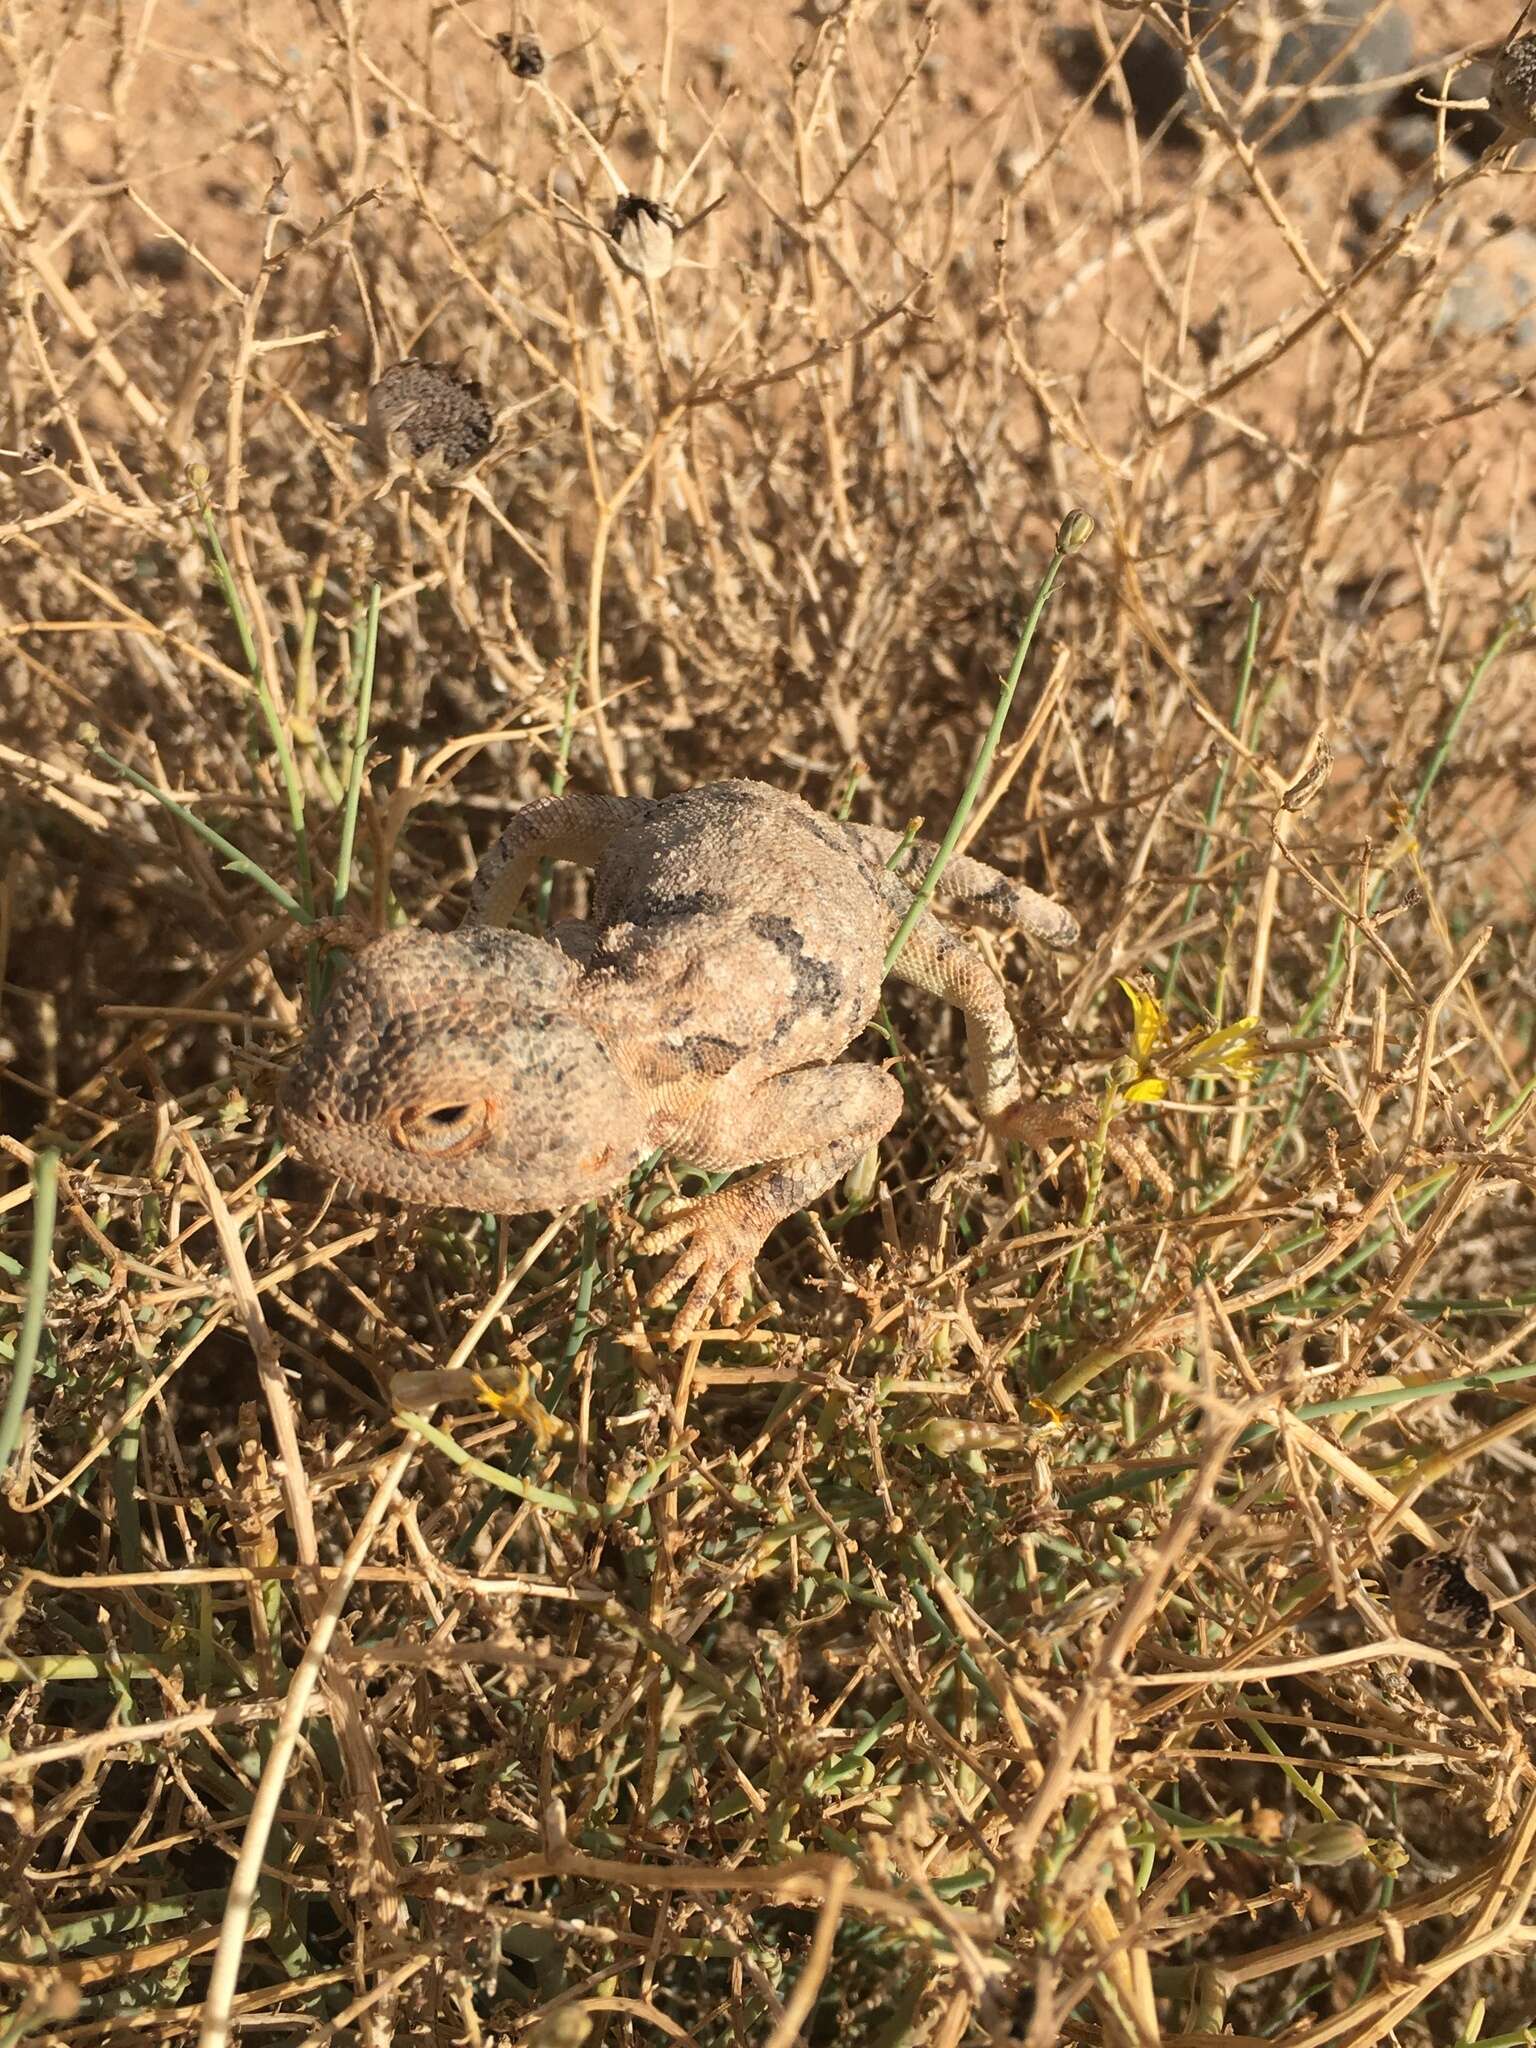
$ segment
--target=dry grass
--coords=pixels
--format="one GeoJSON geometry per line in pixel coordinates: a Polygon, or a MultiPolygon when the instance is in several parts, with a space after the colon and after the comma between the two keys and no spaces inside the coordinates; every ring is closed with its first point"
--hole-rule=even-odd
{"type": "MultiPolygon", "coordinates": [[[[1443,220],[1523,201],[1521,173],[1489,157],[1418,227],[1351,228],[1342,185],[1248,153],[1219,109],[1201,152],[1177,158],[1067,96],[1043,56],[1050,6],[932,20],[875,0],[822,27],[777,17],[711,69],[687,9],[621,50],[616,10],[545,14],[543,80],[515,78],[486,5],[173,13],[14,5],[0,194],[13,262],[4,307],[3,618],[5,1334],[3,2043],[868,2043],[1514,2043],[1536,2006],[1536,1807],[1522,1613],[1440,1598],[1425,1559],[1471,1534],[1495,1602],[1531,1581],[1532,1255],[1531,659],[1520,601],[1529,510],[1506,344],[1431,333],[1457,255],[1443,220]],[[871,1194],[785,1227],[759,1269],[776,1309],[672,1358],[638,1300],[625,1213],[504,1221],[395,1211],[286,1165],[267,1104],[325,966],[313,918],[451,921],[476,854],[515,801],[560,781],[658,790],[744,770],[889,822],[950,817],[1059,519],[1081,504],[1100,530],[1064,567],[973,841],[1083,911],[1088,940],[1065,967],[999,941],[1037,1086],[1105,1086],[1129,1029],[1115,974],[1145,976],[1183,1036],[1256,1012],[1269,1046],[1253,1082],[1182,1078],[1144,1128],[1181,1188],[1170,1208],[1105,1177],[979,1157],[953,1016],[893,994],[888,1023],[910,1102],[871,1194]],[[353,438],[371,373],[403,350],[458,364],[516,412],[481,494],[372,486],[353,438]],[[697,223],[665,278],[626,275],[606,237],[608,163],[697,223]],[[562,1436],[441,1390],[524,1366],[562,1436]],[[930,55],[977,57],[964,118],[930,55]],[[85,108],[96,175],[66,157],[85,108]],[[193,206],[215,176],[246,204],[193,206]]],[[[1140,17],[1097,17],[1106,50],[1140,17]]]]}

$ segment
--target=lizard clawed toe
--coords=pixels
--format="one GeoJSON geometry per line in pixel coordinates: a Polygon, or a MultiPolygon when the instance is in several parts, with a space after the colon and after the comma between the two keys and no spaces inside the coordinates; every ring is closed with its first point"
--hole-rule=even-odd
{"type": "Polygon", "coordinates": [[[1105,1150],[1129,1181],[1133,1197],[1138,1193],[1143,1180],[1149,1181],[1164,1201],[1171,1201],[1176,1193],[1175,1183],[1138,1133],[1122,1128],[1118,1130],[1111,1127],[1105,1150]]]}
{"type": "Polygon", "coordinates": [[[673,1321],[669,1341],[674,1348],[686,1342],[711,1312],[719,1325],[734,1325],[751,1283],[753,1265],[767,1232],[742,1214],[745,1205],[728,1191],[670,1207],[660,1224],[640,1238],[637,1249],[648,1256],[684,1247],[666,1274],[645,1293],[644,1302],[650,1308],[662,1307],[688,1285],[689,1290],[673,1321]]]}
{"type": "MultiPolygon", "coordinates": [[[[1081,1147],[1092,1143],[1099,1137],[1100,1123],[1097,1111],[1087,1102],[1020,1100],[1011,1104],[993,1120],[993,1128],[1003,1139],[1015,1139],[1036,1149],[1048,1143],[1065,1142],[1081,1147]]],[[[1176,1192],[1175,1184],[1139,1133],[1112,1123],[1105,1137],[1105,1151],[1127,1179],[1134,1199],[1144,1180],[1150,1182],[1164,1200],[1171,1200],[1176,1192]]]]}

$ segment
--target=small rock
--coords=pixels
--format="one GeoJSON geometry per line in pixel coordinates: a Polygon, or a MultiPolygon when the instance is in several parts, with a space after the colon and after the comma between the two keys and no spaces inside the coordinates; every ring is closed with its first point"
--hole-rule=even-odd
{"type": "MultiPolygon", "coordinates": [[[[1513,145],[1512,163],[1519,168],[1530,168],[1536,160],[1536,144],[1518,140],[1486,109],[1456,104],[1445,108],[1446,164],[1453,174],[1502,143],[1513,145]]],[[[1382,122],[1379,136],[1385,149],[1404,170],[1423,166],[1433,157],[1436,139],[1436,111],[1410,99],[1411,110],[1397,113],[1382,122]]],[[[1456,78],[1449,97],[1457,102],[1486,96],[1486,86],[1472,82],[1464,72],[1456,78]]],[[[1439,98],[1441,81],[1425,82],[1420,90],[1439,98]]]]}
{"type": "MultiPolygon", "coordinates": [[[[1498,145],[1504,133],[1504,124],[1489,106],[1469,105],[1448,106],[1445,115],[1447,135],[1456,137],[1461,148],[1473,158],[1498,145]]],[[[1478,61],[1463,65],[1451,79],[1448,92],[1443,90],[1447,81],[1444,67],[1420,80],[1409,92],[1456,102],[1489,101],[1492,91],[1492,65],[1478,61]]],[[[1434,111],[1415,101],[1419,113],[1433,122],[1434,111]]]]}
{"type": "Polygon", "coordinates": [[[383,469],[410,469],[428,486],[446,483],[469,472],[488,455],[496,439],[496,415],[478,380],[461,378],[448,368],[407,358],[387,368],[368,392],[365,439],[383,469]]]}
{"type": "MultiPolygon", "coordinates": [[[[1375,188],[1356,195],[1352,203],[1356,217],[1371,234],[1389,231],[1417,215],[1416,233],[1403,254],[1409,262],[1422,262],[1426,249],[1435,252],[1427,286],[1434,308],[1429,333],[1470,340],[1499,336],[1525,349],[1536,343],[1536,233],[1513,224],[1500,212],[1468,205],[1466,196],[1435,198],[1433,183],[1434,121],[1422,114],[1388,122],[1382,138],[1409,176],[1398,188],[1375,188]]],[[[1452,147],[1447,147],[1447,168],[1453,173],[1471,160],[1452,147]]]]}
{"type": "Polygon", "coordinates": [[[152,237],[136,245],[132,259],[133,268],[140,273],[164,282],[176,281],[185,274],[188,264],[187,252],[180,243],[169,237],[152,237]]]}
{"type": "Polygon", "coordinates": [[[1331,0],[1311,19],[1298,23],[1283,35],[1270,61],[1240,59],[1225,69],[1226,80],[1240,96],[1250,90],[1256,77],[1264,77],[1264,99],[1248,118],[1245,134],[1255,140],[1293,107],[1297,109],[1272,145],[1283,149],[1328,138],[1383,110],[1396,88],[1376,85],[1374,81],[1397,76],[1411,68],[1413,40],[1411,24],[1400,5],[1387,8],[1347,55],[1334,62],[1373,10],[1373,0],[1331,0]],[[1305,97],[1310,84],[1327,71],[1316,97],[1305,97]]]}
{"type": "MultiPolygon", "coordinates": [[[[1187,81],[1182,58],[1151,29],[1141,28],[1123,54],[1120,63],[1139,132],[1149,135],[1171,121],[1169,139],[1188,146],[1195,138],[1181,122],[1192,107],[1186,98],[1187,81]]],[[[1103,54],[1096,38],[1086,30],[1062,29],[1048,34],[1047,45],[1063,83],[1080,97],[1091,91],[1103,68],[1103,54]]],[[[1116,101],[1107,87],[1096,100],[1095,111],[1107,117],[1116,114],[1116,101]]]]}
{"type": "MultiPolygon", "coordinates": [[[[1423,111],[1397,115],[1383,122],[1380,134],[1383,149],[1404,170],[1415,170],[1423,167],[1434,155],[1437,135],[1436,125],[1432,116],[1423,111]]],[[[1455,159],[1458,169],[1462,160],[1458,152],[1455,159]]]]}
{"type": "Polygon", "coordinates": [[[1516,227],[1487,241],[1453,272],[1432,323],[1431,332],[1471,339],[1502,336],[1509,345],[1527,349],[1536,344],[1536,233],[1516,227]]]}

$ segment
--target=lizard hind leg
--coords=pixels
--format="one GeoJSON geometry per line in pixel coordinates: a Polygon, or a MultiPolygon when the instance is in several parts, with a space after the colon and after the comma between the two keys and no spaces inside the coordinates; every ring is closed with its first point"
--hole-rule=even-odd
{"type": "MultiPolygon", "coordinates": [[[[1063,906],[978,859],[961,855],[953,857],[941,873],[935,894],[965,919],[985,918],[999,924],[1014,925],[1053,949],[1075,945],[1080,933],[1076,918],[1063,906]]],[[[907,844],[901,835],[884,827],[845,822],[841,828],[869,867],[894,876],[912,892],[920,887],[938,852],[936,843],[922,838],[907,844]]]]}
{"type": "MultiPolygon", "coordinates": [[[[1042,1102],[1024,1097],[1017,1038],[1001,981],[971,945],[928,913],[915,926],[892,974],[957,1006],[966,1014],[969,1085],[980,1113],[998,1134],[1038,1148],[1060,1140],[1079,1145],[1097,1139],[1101,1122],[1095,1103],[1083,1097],[1042,1102]]],[[[1174,1193],[1172,1181],[1144,1143],[1135,1134],[1112,1125],[1106,1135],[1106,1150],[1136,1190],[1145,1178],[1167,1199],[1174,1193]]]]}

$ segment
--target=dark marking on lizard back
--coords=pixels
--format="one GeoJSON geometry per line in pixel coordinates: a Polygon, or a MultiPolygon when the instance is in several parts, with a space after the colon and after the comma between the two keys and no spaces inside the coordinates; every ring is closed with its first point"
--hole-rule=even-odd
{"type": "Polygon", "coordinates": [[[844,859],[859,857],[847,834],[838,824],[815,810],[800,820],[825,845],[844,859]]]}
{"type": "Polygon", "coordinates": [[[792,1002],[795,1018],[808,1012],[831,1018],[839,1009],[845,994],[842,978],[829,963],[816,959],[806,952],[803,934],[791,919],[778,914],[756,913],[749,918],[748,925],[753,934],[782,954],[790,964],[794,978],[792,1002]]]}
{"type": "Polygon", "coordinates": [[[725,893],[716,889],[670,890],[655,884],[626,902],[628,913],[635,922],[647,926],[664,920],[726,913],[731,906],[725,893]]]}
{"type": "Polygon", "coordinates": [[[682,1041],[679,1050],[693,1072],[711,1077],[721,1077],[730,1072],[746,1057],[746,1048],[717,1035],[709,1034],[696,1034],[682,1041]]]}

